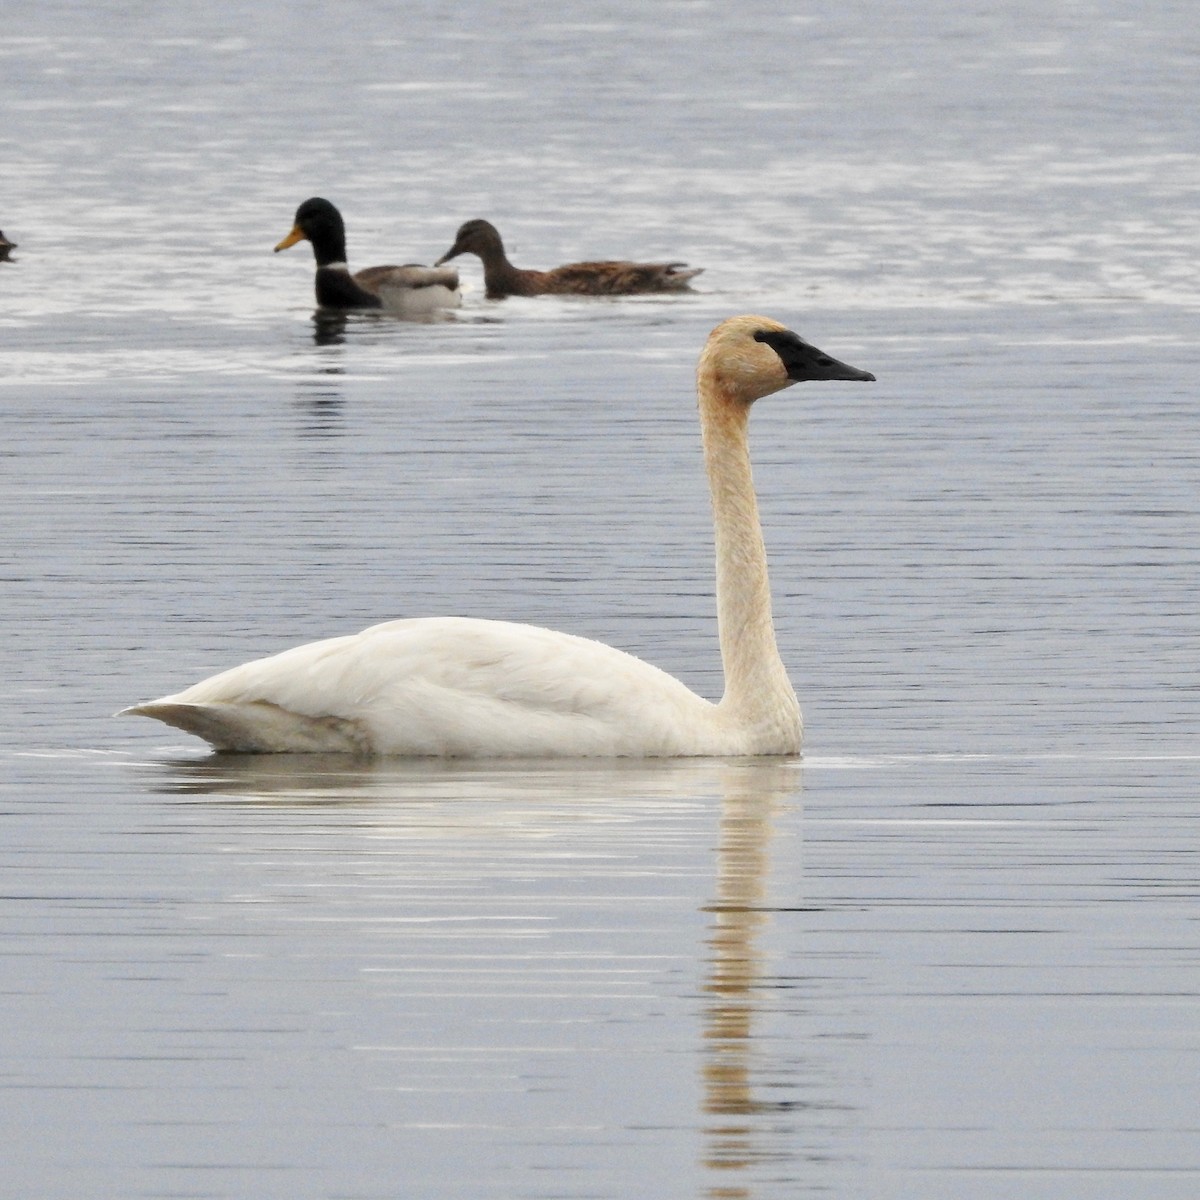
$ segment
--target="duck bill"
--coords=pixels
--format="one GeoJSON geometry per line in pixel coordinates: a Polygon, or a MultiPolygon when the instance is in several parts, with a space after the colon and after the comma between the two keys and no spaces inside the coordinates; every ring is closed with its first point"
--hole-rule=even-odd
{"type": "Polygon", "coordinates": [[[462,252],[457,244],[435,261],[434,266],[440,266],[458,256],[462,252]]]}
{"type": "Polygon", "coordinates": [[[287,236],[274,247],[274,251],[278,252],[289,248],[298,242],[305,239],[306,236],[299,226],[294,226],[287,236]]]}

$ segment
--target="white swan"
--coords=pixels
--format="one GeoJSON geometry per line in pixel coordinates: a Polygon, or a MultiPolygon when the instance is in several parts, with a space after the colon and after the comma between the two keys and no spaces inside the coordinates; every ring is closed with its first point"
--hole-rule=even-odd
{"type": "Polygon", "coordinates": [[[831,358],[774,320],[740,315],[714,328],[699,359],[697,387],[704,451],[714,510],[718,623],[726,687],[720,703],[710,703],[661,670],[605,644],[537,627],[469,618],[421,618],[386,622],[352,635],[311,643],[225,671],[174,695],[131,707],[123,712],[153,717],[204,738],[219,750],[250,752],[343,752],[367,755],[510,757],[629,756],[633,757],[783,755],[800,752],[802,728],[800,709],[775,645],[766,559],[748,453],[747,424],[752,402],[800,380],[874,380],[874,376],[831,358]]]}

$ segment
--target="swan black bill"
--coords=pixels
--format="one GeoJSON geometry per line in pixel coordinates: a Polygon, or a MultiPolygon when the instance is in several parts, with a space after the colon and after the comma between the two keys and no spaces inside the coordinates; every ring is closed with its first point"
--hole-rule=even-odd
{"type": "Polygon", "coordinates": [[[781,359],[790,380],[799,381],[839,380],[868,382],[877,380],[872,373],[858,369],[832,357],[809,343],[792,331],[760,330],[754,334],[755,340],[769,345],[781,359]]]}

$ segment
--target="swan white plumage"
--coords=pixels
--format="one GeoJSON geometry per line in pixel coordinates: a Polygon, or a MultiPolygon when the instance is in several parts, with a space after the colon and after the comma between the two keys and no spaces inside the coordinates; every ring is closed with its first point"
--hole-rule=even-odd
{"type": "Polygon", "coordinates": [[[801,711],[776,647],[765,551],[750,466],[746,427],[752,402],[800,380],[874,380],[874,375],[832,359],[774,320],[754,315],[730,318],[712,330],[699,360],[697,384],[701,428],[714,514],[718,624],[726,690],[720,702],[712,704],[660,669],[602,643],[529,625],[457,617],[402,619],[372,626],[360,633],[312,643],[223,672],[174,695],[130,707],[124,713],[151,716],[204,738],[219,750],[246,752],[337,752],[389,756],[550,757],[643,757],[784,755],[799,753],[802,735],[801,711]]]}

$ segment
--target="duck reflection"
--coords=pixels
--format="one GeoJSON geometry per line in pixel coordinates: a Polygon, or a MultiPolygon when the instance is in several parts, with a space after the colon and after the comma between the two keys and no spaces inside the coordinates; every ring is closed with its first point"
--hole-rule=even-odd
{"type": "Polygon", "coordinates": [[[323,369],[316,377],[303,380],[297,388],[295,404],[303,422],[299,430],[301,436],[318,438],[335,437],[344,435],[345,396],[340,385],[343,369],[339,366],[331,366],[323,369]]]}
{"type": "Polygon", "coordinates": [[[348,321],[346,314],[322,310],[318,310],[312,316],[313,330],[313,341],[318,346],[344,345],[348,321]]]}
{"type": "Polygon", "coordinates": [[[450,310],[441,310],[431,313],[406,315],[368,311],[343,311],[318,309],[312,315],[312,338],[315,345],[323,347],[346,345],[348,335],[356,339],[362,335],[374,335],[371,340],[379,338],[386,340],[397,326],[423,325],[451,323],[456,320],[456,313],[450,310]]]}

